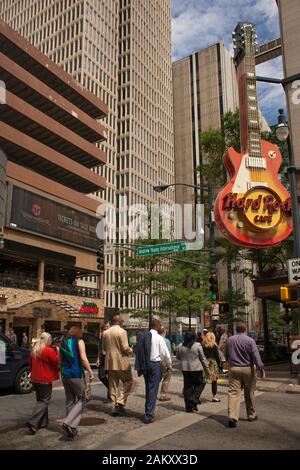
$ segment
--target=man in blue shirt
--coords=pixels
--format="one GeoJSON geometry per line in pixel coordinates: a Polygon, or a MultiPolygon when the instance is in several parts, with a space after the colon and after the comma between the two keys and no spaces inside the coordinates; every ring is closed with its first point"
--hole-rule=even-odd
{"type": "Polygon", "coordinates": [[[239,417],[241,392],[244,388],[244,392],[248,421],[251,422],[257,420],[254,402],[254,396],[256,381],[256,368],[260,369],[260,374],[261,378],[265,378],[264,364],[263,364],[258,350],[255,341],[246,334],[246,325],[242,323],[236,325],[236,334],[228,338],[224,349],[225,357],[228,362],[229,369],[228,410],[230,427],[236,427],[239,417]]]}

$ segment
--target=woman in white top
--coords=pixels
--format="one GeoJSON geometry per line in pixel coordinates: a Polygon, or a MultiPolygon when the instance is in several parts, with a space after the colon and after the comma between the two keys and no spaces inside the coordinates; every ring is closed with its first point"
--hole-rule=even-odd
{"type": "Polygon", "coordinates": [[[201,344],[196,342],[196,337],[194,332],[188,331],[185,336],[184,341],[179,347],[176,355],[177,359],[181,361],[181,366],[184,382],[184,396],[186,412],[198,411],[197,405],[201,404],[200,397],[205,385],[203,374],[203,370],[209,374],[209,367],[202,348],[201,344]]]}

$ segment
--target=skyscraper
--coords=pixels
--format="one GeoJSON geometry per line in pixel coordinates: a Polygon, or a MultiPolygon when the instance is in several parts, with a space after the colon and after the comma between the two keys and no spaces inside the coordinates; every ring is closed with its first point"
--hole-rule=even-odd
{"type": "MultiPolygon", "coordinates": [[[[177,61],[173,65],[174,124],[175,158],[175,179],[177,183],[183,182],[192,185],[199,185],[201,181],[198,167],[205,162],[205,155],[201,154],[199,142],[199,134],[210,128],[221,128],[223,116],[229,111],[235,111],[238,107],[239,101],[235,67],[231,56],[221,41],[177,61]]],[[[230,286],[235,290],[241,289],[247,300],[251,299],[249,305],[245,307],[245,319],[248,323],[249,327],[253,329],[257,318],[257,302],[253,300],[254,295],[252,283],[245,276],[233,273],[233,267],[229,262],[227,268],[219,262],[218,269],[222,292],[230,286]]],[[[194,204],[196,192],[193,188],[178,186],[176,190],[176,204],[194,204]]],[[[267,131],[269,127],[261,115],[261,129],[267,131]]],[[[242,258],[238,269],[248,268],[242,258]]],[[[215,187],[213,191],[217,192],[219,188],[215,187]]],[[[216,234],[217,238],[221,234],[216,234]]]]}
{"type": "MultiPolygon", "coordinates": [[[[107,165],[103,168],[94,168],[108,180],[105,200],[119,209],[118,197],[126,196],[129,204],[173,201],[172,190],[159,195],[152,191],[155,184],[166,184],[174,182],[173,108],[172,87],[170,0],[149,0],[145,3],[138,0],[0,0],[0,17],[67,71],[85,87],[98,96],[107,104],[109,111],[104,124],[108,130],[107,143],[101,144],[107,153],[107,165]]],[[[106,306],[123,306],[130,307],[132,299],[121,299],[112,292],[116,269],[122,265],[121,256],[107,255],[105,276],[106,306]]],[[[144,304],[143,296],[132,300],[144,304]]]]}
{"type": "MultiPolygon", "coordinates": [[[[235,70],[232,58],[222,42],[215,44],[180,60],[176,61],[173,65],[174,120],[175,152],[175,168],[176,182],[185,182],[193,185],[199,183],[199,177],[196,170],[199,165],[203,163],[199,143],[199,133],[210,128],[221,128],[222,118],[227,111],[235,111],[238,107],[238,94],[235,70]]],[[[194,199],[194,190],[190,188],[176,187],[176,202],[180,204],[191,203],[194,199]]]]}

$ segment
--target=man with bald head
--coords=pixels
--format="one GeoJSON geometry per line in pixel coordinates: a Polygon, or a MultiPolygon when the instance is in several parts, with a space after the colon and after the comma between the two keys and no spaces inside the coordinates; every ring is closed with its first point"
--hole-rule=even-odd
{"type": "Polygon", "coordinates": [[[127,399],[132,387],[133,381],[131,367],[128,356],[132,352],[132,348],[129,347],[127,333],[121,326],[123,323],[123,318],[118,314],[113,316],[110,328],[103,333],[102,344],[103,354],[105,354],[105,368],[108,372],[109,382],[109,395],[112,401],[113,411],[114,416],[126,414],[125,408],[127,399]],[[120,382],[122,383],[122,387],[120,386],[120,382]]]}

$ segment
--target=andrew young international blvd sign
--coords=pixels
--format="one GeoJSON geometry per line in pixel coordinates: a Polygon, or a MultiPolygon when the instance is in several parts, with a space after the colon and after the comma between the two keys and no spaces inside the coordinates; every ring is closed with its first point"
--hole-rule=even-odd
{"type": "Polygon", "coordinates": [[[144,256],[155,255],[173,253],[187,251],[188,247],[187,248],[188,243],[180,241],[181,242],[174,242],[163,244],[151,245],[141,246],[137,247],[137,252],[135,253],[139,256],[144,256]]]}

